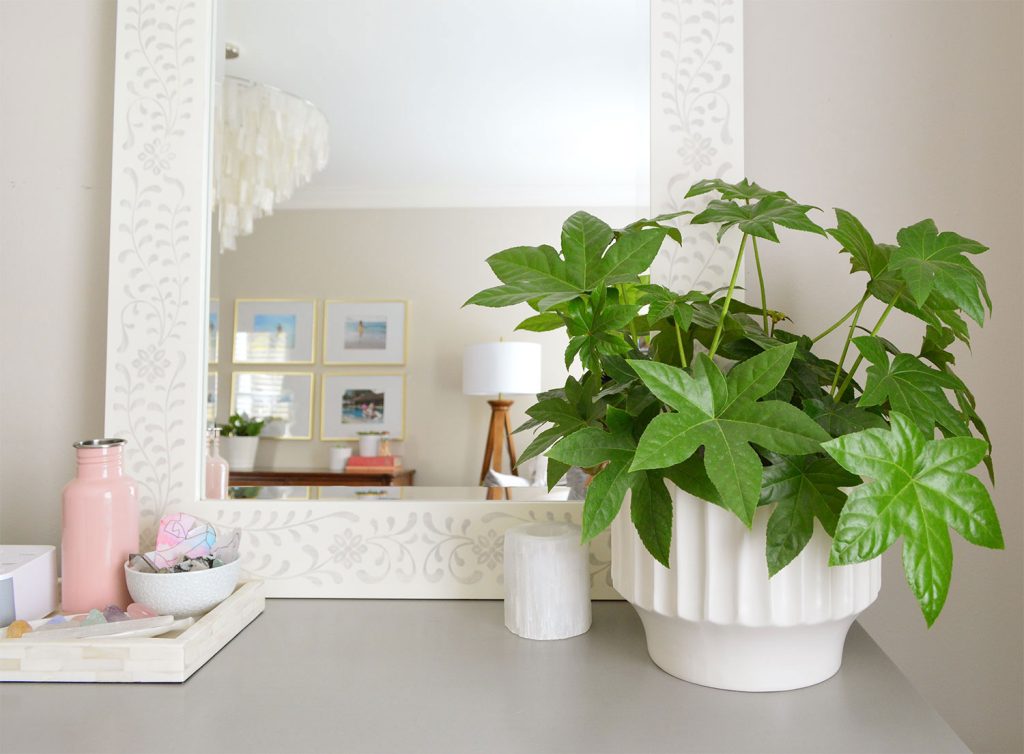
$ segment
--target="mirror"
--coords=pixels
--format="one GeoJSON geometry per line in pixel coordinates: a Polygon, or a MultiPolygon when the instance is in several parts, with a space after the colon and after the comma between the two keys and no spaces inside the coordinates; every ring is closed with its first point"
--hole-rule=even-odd
{"type": "MultiPolygon", "coordinates": [[[[210,269],[207,420],[223,424],[236,412],[267,420],[253,461],[236,456],[231,437],[232,496],[289,499],[487,499],[479,484],[488,466],[518,479],[491,478],[491,486],[526,485],[503,494],[510,499],[548,499],[536,461],[511,470],[508,456],[484,460],[492,398],[512,398],[509,425],[522,424],[534,393],[565,382],[564,339],[560,334],[514,332],[529,310],[461,309],[468,296],[494,283],[484,259],[500,249],[523,244],[557,243],[563,219],[582,208],[618,227],[649,213],[650,12],[648,0],[504,0],[497,2],[390,0],[220,0],[217,50],[232,51],[218,63],[210,269]],[[462,383],[466,347],[503,340],[537,344],[506,362],[493,353],[476,357],[484,370],[480,391],[462,383]],[[332,457],[345,454],[400,459],[359,477],[331,475],[332,457]],[[517,384],[517,372],[535,372],[517,384]]],[[[524,432],[513,439],[521,450],[532,436],[524,432]]],[[[556,494],[568,499],[572,479],[556,494]]]]}

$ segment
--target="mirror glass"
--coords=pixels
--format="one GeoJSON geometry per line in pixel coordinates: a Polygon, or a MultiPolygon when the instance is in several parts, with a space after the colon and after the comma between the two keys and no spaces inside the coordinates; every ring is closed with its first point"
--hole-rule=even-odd
{"type": "MultiPolygon", "coordinates": [[[[461,308],[467,297],[496,283],[484,259],[513,245],[558,244],[561,223],[582,208],[618,227],[647,214],[649,186],[649,0],[385,0],[221,0],[219,37],[226,52],[218,73],[215,137],[208,420],[223,425],[235,412],[266,419],[249,474],[235,436],[221,441],[232,465],[232,495],[287,498],[485,499],[496,494],[480,486],[493,399],[512,400],[508,424],[518,427],[536,392],[565,382],[563,334],[514,332],[530,309],[461,308]],[[465,348],[503,340],[538,344],[522,351],[465,348]],[[348,462],[345,477],[325,476],[347,453],[375,460],[348,462]],[[463,382],[463,357],[472,360],[472,378],[463,382]]],[[[520,464],[516,480],[493,478],[487,484],[512,486],[511,499],[543,499],[536,461],[520,464]]],[[[502,437],[500,466],[492,456],[494,470],[510,475],[508,448],[502,437]]],[[[528,431],[513,438],[520,452],[533,436],[528,431]]],[[[569,496],[569,483],[553,494],[569,496]]]]}

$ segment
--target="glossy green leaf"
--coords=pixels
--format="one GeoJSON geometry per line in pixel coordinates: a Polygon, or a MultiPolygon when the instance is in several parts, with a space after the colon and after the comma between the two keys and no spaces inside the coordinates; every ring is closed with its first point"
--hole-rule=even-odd
{"type": "Polygon", "coordinates": [[[632,433],[632,423],[626,413],[613,408],[609,410],[609,431],[595,428],[582,429],[562,439],[548,451],[549,458],[566,465],[590,468],[604,464],[603,468],[594,476],[588,488],[583,510],[582,531],[583,540],[588,541],[607,528],[620,510],[625,494],[634,478],[629,469],[636,446],[632,433]]]}
{"type": "Polygon", "coordinates": [[[637,532],[646,549],[666,568],[670,567],[670,556],[672,529],[673,506],[671,497],[659,473],[649,471],[635,474],[631,487],[630,515],[637,532]]]}
{"type": "Polygon", "coordinates": [[[600,381],[592,374],[588,374],[581,380],[569,377],[563,390],[551,391],[539,396],[540,400],[526,410],[530,420],[516,430],[518,432],[544,424],[552,425],[538,434],[518,458],[520,463],[540,455],[561,438],[598,421],[604,416],[604,405],[593,401],[600,381]]]}
{"type": "Polygon", "coordinates": [[[680,463],[663,470],[664,477],[686,492],[708,502],[724,507],[720,495],[708,476],[704,464],[702,455],[698,453],[680,463]]]}
{"type": "Polygon", "coordinates": [[[928,367],[912,355],[903,353],[896,355],[892,360],[878,337],[862,336],[852,341],[871,366],[867,370],[867,380],[858,407],[880,406],[886,403],[893,409],[911,418],[922,432],[930,436],[936,424],[955,435],[968,435],[969,430],[959,412],[951,404],[944,390],[959,387],[959,380],[947,374],[928,367]]]}
{"type": "Polygon", "coordinates": [[[852,271],[865,271],[873,278],[881,274],[888,266],[888,255],[883,249],[878,247],[868,231],[856,217],[845,210],[836,208],[835,212],[837,220],[837,227],[827,230],[828,234],[841,244],[843,252],[850,254],[852,271]]]}
{"type": "Polygon", "coordinates": [[[592,278],[588,278],[588,288],[596,287],[599,282],[608,285],[634,280],[649,269],[660,250],[668,231],[661,227],[655,227],[628,231],[623,233],[607,250],[594,269],[592,278]]]}
{"type": "Polygon", "coordinates": [[[684,197],[689,198],[715,191],[719,193],[723,200],[758,200],[768,196],[772,196],[789,200],[788,194],[781,191],[770,191],[763,188],[756,183],[751,183],[745,178],[737,183],[728,183],[720,178],[702,180],[692,185],[684,197]]]}
{"type": "Polygon", "coordinates": [[[760,494],[762,464],[751,442],[767,449],[789,454],[813,453],[819,450],[819,443],[830,438],[815,422],[792,405],[776,401],[757,401],[772,388],[787,368],[796,345],[790,344],[760,354],[737,366],[727,376],[703,353],[696,361],[693,375],[675,367],[648,361],[630,361],[631,365],[648,388],[675,411],[655,417],[642,436],[631,468],[635,471],[670,467],[683,462],[703,446],[705,469],[723,504],[750,527],[760,494]]]}
{"type": "Polygon", "coordinates": [[[864,562],[880,555],[898,538],[903,536],[903,561],[908,583],[918,600],[929,627],[941,613],[948,591],[952,568],[952,547],[947,527],[951,527],[969,542],[988,548],[1003,548],[1003,538],[995,509],[986,487],[968,471],[980,463],[988,447],[984,441],[969,437],[933,440],[924,435],[910,418],[894,411],[890,416],[891,430],[870,429],[823,443],[824,450],[849,471],[870,480],[851,490],[839,518],[829,562],[834,565],[864,562]]]}
{"type": "Polygon", "coordinates": [[[552,312],[546,312],[529,317],[519,323],[515,329],[536,332],[544,332],[556,330],[565,326],[565,321],[559,314],[552,312]]]}
{"type": "Polygon", "coordinates": [[[621,332],[636,315],[639,309],[638,305],[631,305],[610,303],[603,289],[595,292],[588,300],[578,299],[570,302],[566,319],[566,329],[570,338],[565,357],[566,367],[570,366],[577,354],[584,368],[597,373],[602,371],[601,356],[627,353],[632,349],[621,332]]]}
{"type": "Polygon", "coordinates": [[[570,466],[554,459],[547,459],[546,478],[546,485],[549,492],[556,486],[570,468],[570,466]]]}
{"type": "Polygon", "coordinates": [[[565,222],[562,227],[561,242],[567,276],[574,285],[581,289],[590,289],[598,279],[596,274],[598,264],[605,250],[613,239],[612,229],[604,222],[590,214],[581,211],[573,214],[565,222]]]}
{"type": "Polygon", "coordinates": [[[872,428],[886,429],[888,425],[881,415],[854,406],[845,402],[836,403],[831,397],[825,394],[822,398],[803,401],[803,410],[834,438],[839,436],[872,428]]]}
{"type": "Polygon", "coordinates": [[[952,232],[939,233],[933,220],[928,219],[902,229],[897,234],[898,248],[893,252],[890,263],[893,270],[900,274],[918,306],[923,306],[935,289],[980,324],[984,321],[984,302],[991,306],[983,276],[965,254],[978,254],[988,250],[984,245],[952,232]]]}
{"type": "Polygon", "coordinates": [[[682,238],[680,230],[673,225],[662,225],[683,216],[694,214],[688,210],[681,210],[674,212],[666,213],[650,218],[645,218],[635,221],[624,228],[616,232],[618,236],[632,231],[650,227],[660,227],[664,229],[667,235],[678,243],[682,244],[682,238]]]}
{"type": "Polygon", "coordinates": [[[788,456],[768,454],[771,465],[764,469],[760,501],[761,505],[776,504],[768,523],[766,556],[770,577],[789,564],[803,549],[813,534],[813,521],[816,517],[829,535],[833,535],[846,495],[841,488],[857,485],[861,480],[841,467],[830,457],[820,455],[788,456]]]}
{"type": "Polygon", "coordinates": [[[825,235],[825,231],[806,216],[813,206],[797,204],[790,200],[774,195],[769,195],[752,204],[739,204],[733,201],[714,200],[709,203],[706,209],[691,219],[691,224],[719,223],[718,240],[733,226],[738,226],[743,233],[777,242],[778,238],[775,225],[825,235]]]}

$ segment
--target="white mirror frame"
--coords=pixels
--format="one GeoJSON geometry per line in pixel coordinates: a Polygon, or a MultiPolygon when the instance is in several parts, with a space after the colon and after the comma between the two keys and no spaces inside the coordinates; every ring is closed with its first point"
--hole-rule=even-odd
{"type": "MultiPolygon", "coordinates": [[[[531,520],[580,520],[581,502],[479,502],[202,500],[201,474],[205,415],[211,133],[214,72],[217,64],[216,0],[118,0],[113,142],[105,432],[128,440],[127,469],[139,484],[144,536],[151,541],[160,516],[183,509],[218,524],[242,528],[245,573],[266,580],[270,597],[502,598],[502,537],[508,527],[531,520]]],[[[651,0],[651,203],[654,214],[683,207],[682,196],[693,180],[714,175],[736,181],[743,176],[743,109],[742,0],[651,0]]],[[[666,246],[651,272],[655,280],[681,290],[697,285],[709,290],[727,283],[736,250],[716,243],[712,233],[690,234],[684,251],[666,246]]],[[[610,584],[608,536],[591,543],[594,597],[618,598],[610,584]]]]}

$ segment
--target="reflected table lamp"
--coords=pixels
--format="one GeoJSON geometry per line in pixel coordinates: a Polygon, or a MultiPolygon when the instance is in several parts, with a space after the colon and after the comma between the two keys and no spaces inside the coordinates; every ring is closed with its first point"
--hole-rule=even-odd
{"type": "Polygon", "coordinates": [[[502,472],[502,444],[508,447],[511,473],[517,474],[517,460],[508,410],[514,402],[504,397],[508,395],[534,395],[541,391],[541,345],[536,343],[500,341],[467,346],[464,353],[463,368],[463,394],[498,397],[489,401],[491,414],[480,477],[481,485],[490,469],[502,472]]]}

